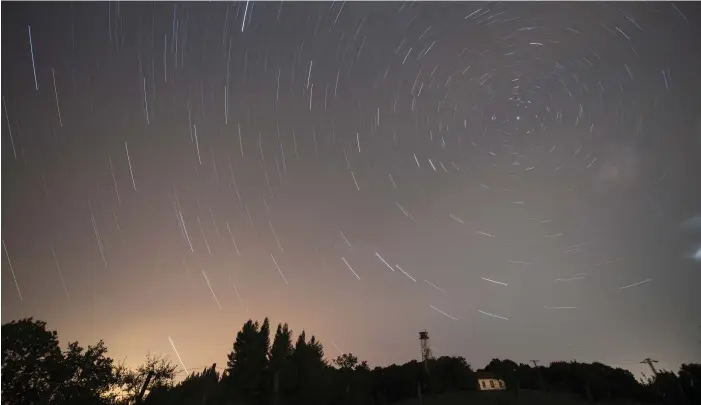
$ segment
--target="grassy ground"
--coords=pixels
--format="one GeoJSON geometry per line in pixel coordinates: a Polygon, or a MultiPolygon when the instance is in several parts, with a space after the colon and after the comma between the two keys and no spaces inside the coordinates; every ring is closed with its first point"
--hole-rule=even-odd
{"type": "Polygon", "coordinates": [[[637,405],[632,402],[588,402],[581,398],[572,394],[552,392],[521,390],[517,399],[514,392],[510,391],[474,392],[457,392],[425,397],[421,403],[418,399],[413,399],[396,403],[396,405],[511,405],[590,405],[594,404],[601,405],[637,405]]]}

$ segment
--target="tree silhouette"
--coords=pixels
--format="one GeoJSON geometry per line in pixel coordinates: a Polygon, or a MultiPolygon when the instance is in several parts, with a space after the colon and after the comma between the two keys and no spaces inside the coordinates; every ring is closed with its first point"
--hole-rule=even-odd
{"type": "Polygon", "coordinates": [[[275,400],[279,402],[280,391],[287,392],[291,389],[291,385],[293,368],[292,359],[294,349],[291,342],[292,333],[286,323],[284,325],[278,324],[272,347],[270,351],[270,360],[269,364],[272,375],[272,389],[275,400]]]}
{"type": "Polygon", "coordinates": [[[381,402],[390,403],[409,398],[414,398],[417,394],[417,386],[423,367],[421,363],[414,360],[403,365],[393,365],[383,368],[377,367],[370,373],[373,379],[371,389],[372,397],[381,402]]]}
{"type": "Polygon", "coordinates": [[[50,400],[53,392],[59,389],[58,380],[62,358],[56,331],[46,331],[46,323],[28,318],[2,325],[2,397],[3,403],[12,404],[30,404],[50,400]]]}
{"type": "Polygon", "coordinates": [[[264,362],[260,357],[265,355],[260,353],[261,341],[261,336],[259,324],[249,319],[243,326],[237,335],[234,343],[233,350],[228,356],[225,381],[229,389],[232,396],[249,399],[254,398],[257,394],[262,382],[262,366],[264,362]]]}
{"type": "MultiPolygon", "coordinates": [[[[179,383],[175,383],[176,368],[167,358],[147,356],[145,363],[135,369],[113,364],[103,341],[83,349],[76,341],[61,350],[56,332],[48,331],[45,323],[29,318],[2,325],[2,405],[132,405],[150,373],[152,377],[142,405],[381,405],[415,398],[424,367],[416,360],[400,365],[371,368],[351,353],[340,355],[329,364],[324,359],[323,345],[313,336],[308,340],[303,330],[292,346],[292,333],[287,324],[278,324],[271,348],[268,318],[260,324],[251,320],[246,322],[236,336],[224,373],[218,373],[215,365],[189,375],[179,383]]],[[[508,389],[539,390],[546,386],[548,390],[576,394],[589,401],[616,401],[670,405],[689,405],[701,403],[701,364],[683,364],[677,374],[663,370],[646,382],[638,382],[629,371],[599,363],[557,362],[535,368],[506,359],[494,359],[484,368],[506,381],[508,389]]],[[[432,395],[477,390],[476,374],[464,358],[444,356],[429,360],[430,378],[428,389],[422,393],[429,403],[432,395]]],[[[495,400],[509,402],[509,398],[498,394],[495,400]]],[[[491,393],[473,393],[478,399],[491,393]]]]}
{"type": "Polygon", "coordinates": [[[144,405],[155,405],[164,404],[175,405],[196,404],[200,405],[217,404],[222,400],[219,384],[220,376],[216,369],[216,363],[214,365],[200,372],[194,372],[187,376],[181,383],[171,387],[161,385],[152,389],[144,402],[144,405]]]}
{"type": "Polygon", "coordinates": [[[346,353],[341,355],[340,355],[335,359],[333,361],[334,364],[338,366],[340,370],[345,371],[350,371],[354,370],[358,363],[358,358],[350,353],[346,353]]]}
{"type": "Polygon", "coordinates": [[[257,392],[260,396],[270,391],[269,387],[270,377],[271,376],[269,367],[270,347],[270,327],[269,320],[266,316],[261,327],[259,333],[255,352],[257,369],[260,370],[260,380],[257,392]]]}
{"type": "Polygon", "coordinates": [[[2,403],[7,405],[42,404],[96,404],[107,403],[114,398],[108,395],[110,389],[117,381],[112,359],[106,356],[107,350],[102,340],[84,350],[76,341],[69,344],[65,353],[60,350],[57,332],[46,330],[46,323],[29,318],[2,324],[2,403]]]}
{"type": "Polygon", "coordinates": [[[337,358],[333,360],[333,363],[338,366],[341,373],[342,378],[345,383],[345,390],[344,394],[347,398],[350,394],[350,392],[352,381],[353,372],[358,364],[358,358],[350,353],[346,353],[338,356],[337,358]]]}
{"type": "Polygon", "coordinates": [[[158,356],[147,354],[145,362],[135,369],[130,369],[122,365],[116,367],[116,372],[119,386],[119,390],[123,393],[120,397],[121,401],[131,404],[135,401],[146,381],[148,374],[152,374],[147,391],[161,390],[172,387],[175,377],[177,366],[164,356],[158,356]]]}
{"type": "Polygon", "coordinates": [[[443,356],[437,359],[433,359],[430,363],[429,367],[432,372],[434,388],[437,392],[466,390],[475,390],[477,382],[476,375],[471,369],[470,366],[463,357],[453,357],[443,356]]]}
{"type": "Polygon", "coordinates": [[[696,404],[701,403],[701,364],[682,364],[679,373],[679,380],[686,397],[690,400],[690,403],[696,404]]]}
{"type": "Polygon", "coordinates": [[[495,374],[502,378],[506,384],[506,388],[512,390],[520,390],[518,375],[517,374],[519,367],[516,363],[510,360],[506,359],[505,360],[493,359],[485,368],[484,370],[495,374]]]}
{"type": "Polygon", "coordinates": [[[313,335],[307,343],[305,331],[302,331],[297,340],[292,358],[295,371],[295,382],[291,398],[294,402],[301,403],[314,404],[321,403],[321,399],[325,394],[324,390],[327,388],[324,383],[326,379],[325,373],[327,366],[324,357],[323,346],[319,343],[313,335]]]}
{"type": "Polygon", "coordinates": [[[86,349],[82,348],[78,342],[73,342],[68,345],[68,349],[64,352],[63,360],[61,389],[57,391],[58,398],[53,399],[52,403],[91,404],[111,400],[110,390],[118,381],[118,376],[115,372],[113,360],[107,356],[107,349],[105,344],[101,339],[97,344],[86,349]]]}

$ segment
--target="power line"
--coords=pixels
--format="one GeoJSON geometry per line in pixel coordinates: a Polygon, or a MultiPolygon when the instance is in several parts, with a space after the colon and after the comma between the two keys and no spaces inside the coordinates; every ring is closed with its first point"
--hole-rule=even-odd
{"type": "Polygon", "coordinates": [[[651,369],[654,375],[656,376],[658,375],[658,371],[656,369],[654,365],[654,363],[659,363],[657,362],[659,361],[648,358],[647,358],[640,363],[642,364],[647,364],[651,369]]]}

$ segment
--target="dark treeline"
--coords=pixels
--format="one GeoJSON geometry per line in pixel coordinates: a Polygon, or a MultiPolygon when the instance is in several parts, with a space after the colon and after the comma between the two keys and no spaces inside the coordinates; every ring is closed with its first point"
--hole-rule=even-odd
{"type": "MultiPolygon", "coordinates": [[[[450,392],[477,390],[477,374],[463,357],[442,357],[428,361],[428,374],[424,365],[415,360],[405,364],[371,368],[352,354],[344,354],[330,362],[326,360],[322,344],[313,336],[308,339],[303,330],[295,339],[287,324],[279,325],[272,333],[267,317],[262,323],[247,321],[237,335],[226,364],[220,372],[216,365],[191,373],[179,383],[175,383],[178,367],[165,358],[149,357],[138,369],[130,369],[108,357],[104,341],[83,349],[76,341],[61,351],[57,333],[46,329],[46,324],[29,318],[2,325],[2,405],[123,405],[139,403],[145,405],[214,405],[243,404],[247,405],[386,404],[417,397],[420,390],[424,397],[450,392]]],[[[701,404],[701,364],[684,364],[677,373],[662,371],[641,383],[629,371],[597,363],[557,362],[535,368],[508,360],[493,359],[484,369],[501,377],[506,383],[512,403],[518,403],[520,390],[542,390],[573,393],[589,401],[630,401],[665,404],[701,404]]]]}

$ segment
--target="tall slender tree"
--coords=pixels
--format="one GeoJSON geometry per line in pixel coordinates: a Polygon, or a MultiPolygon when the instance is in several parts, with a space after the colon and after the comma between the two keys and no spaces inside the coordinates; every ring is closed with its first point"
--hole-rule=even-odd
{"type": "Polygon", "coordinates": [[[313,335],[307,343],[305,340],[305,332],[303,331],[298,338],[293,357],[296,370],[296,400],[301,403],[309,404],[310,405],[320,403],[321,399],[325,396],[325,379],[326,363],[324,359],[323,347],[319,341],[313,335]]]}
{"type": "Polygon", "coordinates": [[[259,357],[257,354],[256,346],[260,346],[260,328],[258,323],[250,320],[243,325],[242,329],[238,333],[234,343],[232,352],[228,354],[227,366],[225,370],[226,374],[225,382],[231,395],[238,397],[249,398],[254,397],[257,392],[261,382],[261,374],[259,357]]]}
{"type": "Polygon", "coordinates": [[[273,396],[277,402],[281,391],[285,391],[289,389],[290,380],[291,362],[294,350],[292,344],[291,337],[292,333],[286,323],[284,325],[278,324],[272,347],[270,353],[270,369],[272,373],[272,386],[273,396]],[[281,379],[283,380],[281,384],[281,379]]]}
{"type": "Polygon", "coordinates": [[[261,325],[254,354],[256,361],[258,372],[260,373],[258,382],[257,391],[257,395],[266,395],[269,391],[269,378],[270,372],[269,368],[270,346],[270,323],[268,318],[266,317],[261,325]]]}

